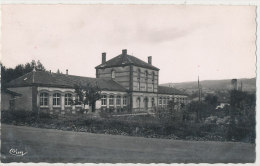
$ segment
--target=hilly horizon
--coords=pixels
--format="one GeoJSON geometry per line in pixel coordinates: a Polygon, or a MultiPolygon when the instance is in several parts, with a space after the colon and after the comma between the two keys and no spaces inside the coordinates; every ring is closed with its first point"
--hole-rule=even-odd
{"type": "MultiPolygon", "coordinates": [[[[231,84],[231,80],[233,79],[225,79],[221,80],[204,80],[200,81],[200,85],[201,85],[203,89],[214,90],[228,90],[232,87],[231,84]]],[[[198,81],[191,81],[187,82],[173,83],[169,83],[159,84],[162,86],[175,87],[173,88],[188,90],[188,91],[195,90],[198,88],[198,81]]],[[[243,90],[248,91],[256,91],[256,78],[241,78],[236,80],[238,80],[238,87],[241,87],[241,81],[243,90]]]]}

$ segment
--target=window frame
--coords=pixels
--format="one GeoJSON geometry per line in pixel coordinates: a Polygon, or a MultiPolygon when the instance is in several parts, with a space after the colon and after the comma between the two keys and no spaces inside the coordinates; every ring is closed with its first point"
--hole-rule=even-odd
{"type": "Polygon", "coordinates": [[[158,103],[160,107],[162,104],[162,97],[159,97],[159,103],[158,103]]]}
{"type": "Polygon", "coordinates": [[[153,98],[152,97],[151,102],[152,107],[154,107],[155,103],[155,99],[153,98]]]}
{"type": "Polygon", "coordinates": [[[138,82],[138,89],[140,92],[141,88],[141,71],[142,70],[138,69],[138,74],[137,78],[138,82]]]}
{"type": "Polygon", "coordinates": [[[60,107],[61,105],[61,94],[57,92],[58,93],[54,93],[53,96],[53,107],[60,107]],[[56,96],[57,95],[59,96],[56,96]]]}
{"type": "Polygon", "coordinates": [[[116,106],[121,106],[121,97],[122,96],[118,95],[116,97],[116,106]]]}
{"type": "Polygon", "coordinates": [[[127,96],[123,96],[123,106],[127,106],[127,96]]]}
{"type": "Polygon", "coordinates": [[[64,98],[65,102],[64,100],[65,107],[66,105],[67,107],[72,105],[72,101],[71,103],[72,98],[72,94],[70,93],[66,93],[64,98]]]}
{"type": "Polygon", "coordinates": [[[102,107],[107,106],[107,95],[102,95],[101,98],[101,106],[104,106],[102,107]]]}
{"type": "Polygon", "coordinates": [[[114,95],[109,95],[109,106],[114,106],[114,95]],[[112,105],[111,103],[112,100],[112,105]]]}
{"type": "Polygon", "coordinates": [[[49,93],[45,92],[41,92],[39,98],[40,96],[40,100],[39,103],[40,107],[45,107],[49,106],[49,93]]]}

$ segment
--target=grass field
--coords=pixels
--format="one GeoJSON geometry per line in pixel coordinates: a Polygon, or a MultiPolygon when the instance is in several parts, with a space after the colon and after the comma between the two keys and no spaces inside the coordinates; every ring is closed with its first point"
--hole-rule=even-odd
{"type": "Polygon", "coordinates": [[[114,135],[96,134],[81,132],[63,131],[51,129],[43,129],[21,126],[6,125],[2,123],[1,128],[1,152],[2,162],[58,162],[65,163],[69,162],[76,163],[95,163],[97,162],[114,163],[118,162],[123,163],[202,163],[241,163],[254,162],[255,158],[255,145],[253,144],[230,142],[217,142],[209,141],[205,142],[197,141],[187,141],[149,138],[122,136],[114,135]],[[28,153],[23,156],[13,156],[8,152],[11,148],[26,152],[28,153]]]}

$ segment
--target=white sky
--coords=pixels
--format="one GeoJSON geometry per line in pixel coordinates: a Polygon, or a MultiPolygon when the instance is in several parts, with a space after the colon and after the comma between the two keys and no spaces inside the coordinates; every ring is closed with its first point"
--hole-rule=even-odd
{"type": "Polygon", "coordinates": [[[216,79],[248,78],[255,77],[256,49],[255,43],[256,37],[255,7],[251,6],[212,6],[186,5],[2,5],[2,55],[1,60],[6,67],[13,67],[19,64],[23,64],[32,60],[40,60],[46,68],[55,72],[59,69],[65,73],[65,69],[69,69],[69,74],[85,76],[91,77],[95,77],[95,71],[94,67],[101,63],[101,52],[107,52],[107,60],[120,54],[123,49],[127,49],[129,53],[147,62],[147,56],[153,56],[153,65],[160,68],[160,75],[159,79],[160,83],[174,82],[195,81],[199,73],[201,80],[216,79]]]}

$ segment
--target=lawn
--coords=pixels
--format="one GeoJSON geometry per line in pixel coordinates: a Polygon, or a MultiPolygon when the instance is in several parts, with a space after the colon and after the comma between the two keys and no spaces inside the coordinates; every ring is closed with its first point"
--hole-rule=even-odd
{"type": "Polygon", "coordinates": [[[118,162],[123,163],[178,163],[182,162],[187,163],[241,163],[254,162],[255,158],[255,144],[242,143],[236,142],[192,141],[187,141],[168,139],[159,139],[117,135],[97,134],[82,132],[64,131],[53,129],[44,129],[22,126],[18,126],[2,124],[1,151],[2,162],[55,162],[92,163],[99,162],[114,163],[118,162]],[[11,148],[17,149],[28,153],[22,157],[14,156],[8,153],[11,148]]]}

